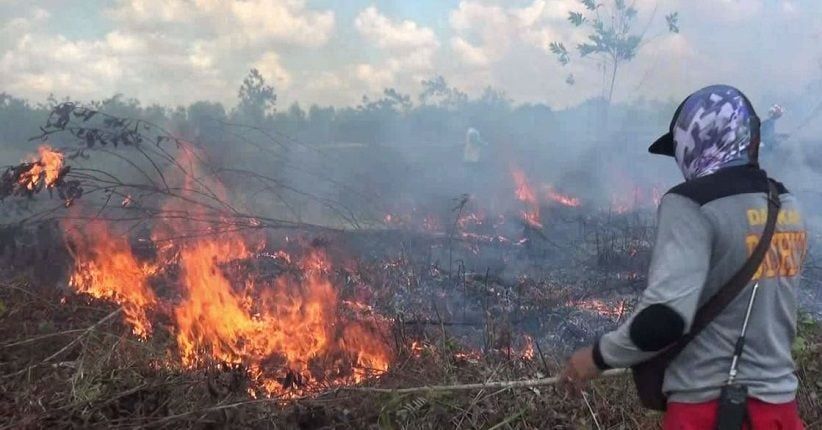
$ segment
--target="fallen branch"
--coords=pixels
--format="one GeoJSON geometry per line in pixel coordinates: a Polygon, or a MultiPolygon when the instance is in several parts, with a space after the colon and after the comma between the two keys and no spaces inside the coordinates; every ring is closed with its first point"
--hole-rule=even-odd
{"type": "MultiPolygon", "coordinates": [[[[385,388],[363,387],[341,387],[340,390],[349,391],[401,394],[435,391],[463,391],[485,389],[508,388],[523,388],[553,385],[559,383],[559,377],[554,377],[512,381],[500,381],[481,383],[453,385],[437,385],[402,388],[385,388]]],[[[599,376],[604,377],[609,377],[629,374],[629,369],[612,369],[604,372],[599,376]]]]}

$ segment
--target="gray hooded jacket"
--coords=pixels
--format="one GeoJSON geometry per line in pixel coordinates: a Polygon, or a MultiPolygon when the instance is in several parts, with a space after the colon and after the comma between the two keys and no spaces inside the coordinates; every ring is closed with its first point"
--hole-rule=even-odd
{"type": "MultiPolygon", "coordinates": [[[[754,248],[764,228],[767,215],[767,175],[757,167],[749,165],[724,168],[714,173],[688,181],[670,190],[662,199],[658,214],[658,229],[648,276],[648,285],[634,314],[618,329],[603,336],[594,346],[594,359],[600,368],[631,366],[650,358],[688,332],[697,309],[740,269],[754,248]]],[[[671,401],[694,403],[716,399],[727,378],[735,343],[740,332],[753,282],[759,282],[760,288],[753,309],[746,343],[739,365],[738,382],[747,385],[751,396],[770,403],[783,403],[794,399],[797,386],[791,349],[795,334],[797,307],[797,292],[806,251],[806,233],[801,212],[793,196],[779,183],[782,205],[770,250],[751,284],[705,329],[686,348],[670,365],[665,375],[664,390],[671,401]]]]}

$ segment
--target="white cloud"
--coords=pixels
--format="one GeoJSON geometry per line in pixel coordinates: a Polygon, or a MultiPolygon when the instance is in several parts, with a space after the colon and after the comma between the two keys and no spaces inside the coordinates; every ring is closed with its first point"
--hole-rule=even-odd
{"type": "Polygon", "coordinates": [[[590,92],[569,91],[563,80],[568,73],[585,74],[585,70],[577,70],[576,65],[565,68],[560,67],[547,46],[553,41],[576,42],[572,27],[566,21],[568,11],[581,7],[577,0],[534,0],[522,6],[511,6],[509,2],[492,2],[477,0],[462,0],[449,16],[449,23],[454,33],[449,44],[453,59],[450,74],[452,83],[474,95],[489,85],[504,90],[517,101],[545,101],[550,98],[553,105],[574,104],[591,95],[590,92]]]}
{"type": "Polygon", "coordinates": [[[430,28],[422,27],[410,20],[404,20],[400,22],[393,22],[372,6],[365,9],[355,18],[355,27],[366,39],[380,48],[404,50],[417,49],[427,49],[438,46],[438,41],[436,36],[430,28]]]}
{"type": "MultiPolygon", "coordinates": [[[[0,85],[19,95],[41,100],[50,93],[82,99],[98,99],[120,93],[136,96],[147,103],[158,102],[169,104],[187,103],[202,98],[222,100],[231,93],[199,44],[165,38],[160,35],[140,35],[116,30],[99,39],[85,40],[70,40],[64,37],[35,32],[18,35],[15,44],[0,56],[0,85]]],[[[235,78],[230,87],[234,87],[239,80],[235,78]]]]}
{"type": "Polygon", "coordinates": [[[271,51],[264,53],[254,65],[268,82],[273,83],[275,88],[279,90],[288,88],[291,83],[291,74],[282,66],[280,58],[276,52],[271,51]]]}
{"type": "Polygon", "coordinates": [[[372,6],[365,9],[359,13],[354,22],[355,27],[361,36],[371,45],[379,50],[383,59],[373,64],[358,64],[355,68],[355,76],[365,83],[369,92],[378,92],[387,87],[398,86],[405,90],[418,87],[420,81],[434,71],[435,55],[439,47],[439,41],[432,29],[421,26],[411,20],[396,21],[389,19],[372,6]]]}
{"type": "Polygon", "coordinates": [[[230,12],[237,22],[239,27],[252,42],[259,42],[282,41],[308,47],[320,46],[326,43],[334,27],[334,14],[330,11],[317,12],[305,10],[305,1],[252,0],[240,2],[231,2],[230,12]]]}
{"type": "Polygon", "coordinates": [[[486,66],[490,63],[490,59],[484,50],[480,47],[475,46],[469,43],[461,37],[455,37],[451,39],[451,47],[455,54],[463,61],[470,66],[486,66]]]}
{"type": "MultiPolygon", "coordinates": [[[[798,75],[807,74],[810,68],[807,54],[797,55],[800,50],[808,50],[797,38],[778,44],[775,39],[783,38],[785,31],[796,32],[800,25],[790,25],[800,16],[809,15],[800,1],[782,0],[770,4],[764,0],[720,0],[708,2],[694,2],[682,0],[638,0],[632,4],[640,11],[634,23],[635,32],[643,32],[644,42],[635,59],[621,65],[615,95],[617,102],[642,97],[656,99],[677,98],[702,85],[714,82],[728,82],[755,89],[768,85],[766,79],[755,79],[756,73],[740,73],[741,67],[762,72],[770,77],[780,76],[797,81],[804,80],[798,75]],[[664,16],[675,11],[679,12],[682,33],[677,35],[667,33],[664,16]],[[768,31],[763,21],[771,22],[775,30],[768,31]]],[[[524,4],[495,0],[462,0],[448,17],[452,32],[449,48],[457,62],[446,75],[452,83],[475,94],[488,84],[504,90],[517,101],[546,102],[555,107],[572,105],[603,93],[604,81],[600,61],[595,57],[580,60],[574,47],[587,39],[587,27],[575,28],[566,20],[570,11],[584,12],[584,7],[576,0],[531,0],[524,4]],[[562,41],[572,54],[572,62],[563,68],[549,49],[549,43],[562,41]],[[565,77],[574,74],[576,85],[565,85],[565,77]],[[478,75],[486,78],[478,82],[478,75]]]]}
{"type": "Polygon", "coordinates": [[[115,79],[122,75],[122,70],[116,60],[100,55],[103,44],[92,42],[73,42],[61,37],[41,37],[37,35],[27,34],[20,36],[13,48],[6,51],[0,59],[0,73],[3,85],[12,91],[28,95],[34,94],[41,98],[50,93],[66,88],[71,88],[78,92],[87,94],[95,88],[95,81],[115,79]]]}
{"type": "Polygon", "coordinates": [[[119,0],[108,12],[110,16],[123,23],[129,23],[135,28],[155,28],[168,23],[176,24],[189,21],[197,17],[201,8],[205,6],[199,2],[156,0],[119,0]]]}
{"type": "Polygon", "coordinates": [[[687,11],[692,11],[705,22],[738,23],[745,23],[755,19],[762,14],[764,6],[764,0],[715,0],[708,2],[684,2],[680,5],[687,11]]]}
{"type": "Polygon", "coordinates": [[[149,46],[146,39],[139,37],[134,34],[127,34],[116,30],[107,34],[104,39],[104,42],[114,53],[126,55],[140,54],[144,54],[148,52],[149,46]]]}
{"type": "Polygon", "coordinates": [[[136,31],[162,31],[168,34],[193,34],[205,38],[226,38],[236,45],[248,45],[255,46],[265,43],[284,43],[304,47],[317,47],[326,43],[334,29],[335,17],[333,11],[316,11],[307,8],[305,0],[255,0],[233,1],[211,0],[120,0],[107,14],[122,26],[136,31]]]}
{"type": "MultiPolygon", "coordinates": [[[[584,9],[578,0],[462,0],[445,15],[411,19],[387,13],[378,0],[346,22],[338,22],[337,5],[321,8],[306,0],[117,0],[97,16],[84,18],[82,36],[74,35],[81,23],[65,26],[68,17],[46,7],[58,0],[0,0],[0,89],[39,101],[52,92],[85,100],[106,97],[118,92],[137,97],[145,103],[183,104],[203,98],[234,105],[238,85],[250,67],[257,67],[277,90],[283,105],[293,101],[345,104],[356,103],[365,92],[371,96],[388,86],[415,95],[422,80],[441,73],[451,84],[474,95],[490,84],[518,101],[546,102],[554,107],[570,106],[602,92],[602,73],[595,58],[582,61],[575,54],[570,65],[562,67],[548,49],[550,41],[563,41],[570,51],[587,36],[585,30],[574,28],[567,20],[568,12],[584,9]],[[564,78],[573,72],[577,85],[568,86],[564,78]]],[[[646,31],[646,39],[636,58],[622,66],[615,96],[618,101],[640,97],[660,99],[679,98],[700,85],[725,81],[750,91],[754,98],[782,97],[783,92],[797,93],[820,75],[822,27],[817,18],[822,7],[814,2],[794,0],[635,0],[640,13],[635,24],[636,31],[646,31]],[[668,35],[663,15],[678,10],[682,34],[668,35]]]]}
{"type": "Polygon", "coordinates": [[[489,5],[474,1],[461,1],[457,9],[451,12],[449,19],[452,28],[456,34],[451,41],[452,48],[456,48],[458,58],[470,64],[488,64],[499,59],[500,55],[507,47],[510,42],[510,16],[503,7],[495,5],[489,5]]]}
{"type": "Polygon", "coordinates": [[[568,33],[566,18],[569,11],[578,7],[578,2],[574,0],[534,0],[524,7],[510,7],[473,0],[463,0],[455,10],[450,13],[449,21],[456,35],[451,39],[451,46],[457,57],[469,65],[487,66],[504,58],[512,49],[531,48],[546,51],[550,42],[559,39],[568,33]]]}
{"type": "Polygon", "coordinates": [[[800,9],[800,8],[796,1],[792,0],[783,0],[780,5],[784,13],[791,14],[798,13],[800,9]]]}
{"type": "Polygon", "coordinates": [[[690,40],[683,33],[664,37],[646,46],[640,50],[635,60],[624,65],[620,77],[626,82],[615,89],[615,96],[617,100],[623,100],[635,97],[644,97],[648,99],[663,98],[657,95],[664,94],[669,95],[676,99],[683,97],[701,86],[710,84],[710,78],[700,71],[709,70],[718,74],[727,65],[713,61],[705,56],[700,56],[699,52],[690,40]]]}
{"type": "Polygon", "coordinates": [[[577,0],[535,0],[523,7],[511,7],[474,0],[463,0],[455,10],[451,12],[449,19],[451,26],[457,34],[451,41],[458,55],[469,63],[476,63],[476,59],[479,55],[478,51],[482,51],[482,56],[493,61],[504,57],[510,49],[525,45],[539,49],[546,50],[549,43],[568,33],[567,17],[569,11],[580,8],[577,0]],[[468,42],[469,38],[475,43],[468,42]]]}
{"type": "Polygon", "coordinates": [[[192,44],[189,51],[188,58],[190,64],[193,67],[200,70],[214,70],[217,65],[217,60],[215,57],[215,43],[205,40],[195,40],[192,44]]]}
{"type": "Polygon", "coordinates": [[[138,97],[146,103],[183,104],[205,98],[233,105],[236,99],[236,87],[250,68],[257,67],[277,88],[291,85],[291,75],[284,63],[279,51],[290,49],[318,49],[326,44],[334,30],[335,20],[333,11],[311,9],[304,0],[249,0],[232,2],[217,0],[120,0],[102,13],[101,17],[111,20],[114,30],[97,39],[72,40],[55,33],[48,24],[49,16],[45,10],[35,9],[26,16],[12,19],[0,29],[0,85],[22,96],[40,100],[51,92],[82,99],[101,98],[120,92],[138,97]]]}
{"type": "Polygon", "coordinates": [[[36,8],[24,16],[12,17],[4,24],[0,24],[0,52],[3,52],[13,47],[21,36],[35,30],[46,23],[50,16],[49,12],[40,8],[36,8]]]}
{"type": "Polygon", "coordinates": [[[395,79],[394,72],[387,67],[376,67],[369,64],[358,64],[355,69],[356,76],[368,86],[369,92],[379,92],[393,84],[395,79]]]}

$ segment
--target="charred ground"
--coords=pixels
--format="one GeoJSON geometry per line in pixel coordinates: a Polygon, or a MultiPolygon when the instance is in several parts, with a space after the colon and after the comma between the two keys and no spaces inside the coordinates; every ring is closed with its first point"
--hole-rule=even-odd
{"type": "MultiPolygon", "coordinates": [[[[2,178],[3,211],[9,221],[2,226],[3,281],[0,329],[3,333],[0,410],[9,427],[200,428],[361,428],[369,426],[408,428],[612,428],[653,426],[657,418],[640,410],[625,376],[596,383],[585,399],[569,399],[552,388],[402,395],[390,395],[351,390],[363,386],[397,387],[530,378],[554,374],[566,353],[619,323],[631,310],[642,288],[653,238],[653,208],[661,193],[657,186],[637,186],[606,199],[575,195],[572,185],[541,182],[521,163],[508,163],[482,178],[498,185],[467,196],[448,192],[408,194],[408,187],[374,181],[385,173],[340,170],[318,147],[296,143],[282,153],[276,138],[265,148],[244,138],[268,133],[257,127],[223,124],[222,132],[251,145],[219,158],[198,143],[178,137],[148,121],[116,116],[70,102],[52,109],[38,140],[48,140],[29,161],[8,168],[2,178]]],[[[796,348],[802,380],[799,403],[810,428],[819,424],[819,329],[813,322],[821,277],[811,256],[802,297],[809,313],[796,348]]],[[[364,163],[407,167],[408,158],[371,151],[364,163]]]]}

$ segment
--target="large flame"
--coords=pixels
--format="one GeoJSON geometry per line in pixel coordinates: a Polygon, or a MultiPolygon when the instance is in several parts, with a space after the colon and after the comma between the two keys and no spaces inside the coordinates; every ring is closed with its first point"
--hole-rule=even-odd
{"type": "Polygon", "coordinates": [[[72,225],[66,229],[67,237],[71,243],[75,264],[75,269],[68,282],[76,291],[87,294],[95,298],[111,300],[121,305],[127,322],[131,327],[134,334],[145,339],[151,332],[151,325],[146,312],[156,304],[156,298],[148,283],[149,275],[155,270],[148,265],[139,263],[132,253],[129,243],[120,235],[113,234],[105,223],[97,220],[84,225],[82,229],[72,225]]]}
{"type": "Polygon", "coordinates": [[[284,388],[282,381],[291,379],[297,389],[315,382],[327,385],[360,381],[367,376],[387,371],[391,358],[391,352],[374,329],[355,321],[346,321],[338,314],[339,304],[337,293],[328,275],[331,266],[323,252],[314,249],[300,262],[301,276],[283,275],[261,289],[247,284],[244,295],[236,293],[226,277],[214,271],[214,264],[233,254],[212,242],[202,242],[192,248],[183,250],[181,259],[188,298],[174,310],[178,328],[177,340],[184,365],[195,366],[205,358],[246,366],[267,392],[279,392],[284,388]],[[282,363],[278,367],[268,368],[270,363],[282,363]]]}
{"type": "Polygon", "coordinates": [[[38,157],[32,157],[28,160],[31,166],[27,171],[21,173],[18,178],[18,183],[29,190],[34,190],[43,184],[47,187],[53,187],[58,181],[63,164],[63,154],[55,150],[47,144],[43,144],[38,149],[38,157]]]}
{"type": "MultiPolygon", "coordinates": [[[[146,311],[160,299],[157,309],[168,310],[176,339],[176,348],[183,366],[189,368],[215,363],[237,365],[247,370],[251,381],[255,383],[251,393],[284,394],[304,393],[317,388],[357,382],[387,370],[392,357],[392,351],[382,336],[382,327],[345,313],[333,282],[331,262],[322,250],[310,249],[296,266],[285,252],[276,252],[277,260],[291,268],[271,281],[256,279],[252,268],[239,275],[228,268],[237,261],[255,257],[260,244],[235,231],[220,231],[219,225],[199,210],[194,192],[183,205],[179,200],[166,202],[165,210],[176,215],[158,221],[151,236],[157,248],[155,266],[174,290],[172,297],[157,299],[147,282],[153,272],[138,263],[125,239],[110,234],[104,223],[98,221],[93,229],[67,229],[70,237],[77,245],[72,283],[76,290],[121,304],[135,333],[144,337],[151,333],[146,311]],[[193,235],[189,232],[207,233],[193,235]]],[[[202,179],[193,182],[191,174],[182,179],[184,190],[193,190],[202,185],[202,179]]],[[[208,184],[209,192],[225,196],[221,184],[208,184]]],[[[185,148],[180,157],[194,165],[194,159],[186,155],[185,148]]]]}
{"type": "Polygon", "coordinates": [[[180,255],[180,262],[182,270],[181,282],[184,296],[182,302],[173,310],[178,329],[177,340],[183,364],[189,366],[197,364],[200,353],[205,351],[221,361],[237,364],[241,363],[245,354],[241,348],[244,335],[253,332],[255,325],[243,303],[242,297],[233,291],[230,280],[219,269],[220,264],[235,256],[239,259],[247,255],[242,245],[233,241],[200,240],[182,248],[180,255]]]}

